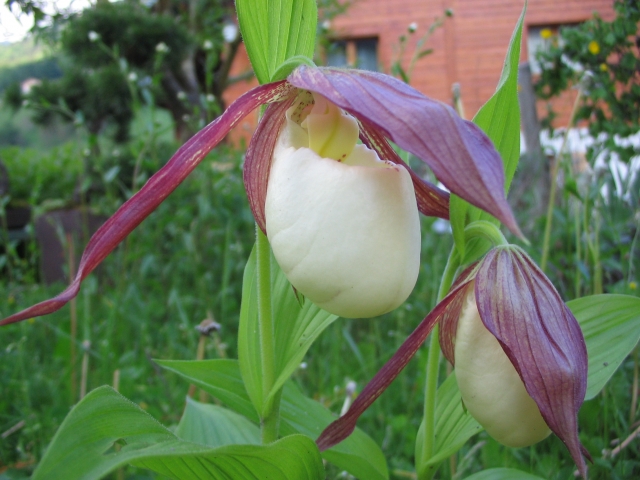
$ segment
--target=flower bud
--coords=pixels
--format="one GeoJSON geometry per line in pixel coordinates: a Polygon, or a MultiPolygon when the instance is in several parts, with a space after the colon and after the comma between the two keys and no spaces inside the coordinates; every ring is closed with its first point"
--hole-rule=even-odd
{"type": "Polygon", "coordinates": [[[357,121],[321,96],[304,92],[288,111],[274,151],[265,204],[266,230],[275,256],[284,273],[295,288],[320,307],[334,314],[349,318],[378,316],[392,310],[405,301],[415,285],[419,269],[420,242],[419,219],[413,184],[406,168],[379,159],[375,152],[357,143],[359,132],[357,121]]]}
{"type": "Polygon", "coordinates": [[[519,375],[498,341],[485,327],[479,315],[472,283],[468,290],[459,316],[455,344],[455,366],[457,382],[465,406],[469,412],[486,430],[495,439],[506,446],[515,447],[529,446],[546,438],[551,432],[541,415],[537,405],[528,393],[519,375]]]}

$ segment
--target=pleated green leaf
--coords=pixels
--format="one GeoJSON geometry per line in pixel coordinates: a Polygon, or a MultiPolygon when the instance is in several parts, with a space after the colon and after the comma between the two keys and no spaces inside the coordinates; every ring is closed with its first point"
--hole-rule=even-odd
{"type": "Polygon", "coordinates": [[[186,408],[174,433],[181,439],[213,447],[238,444],[260,444],[260,431],[258,427],[244,416],[217,405],[201,403],[187,397],[186,408]]]}
{"type": "Polygon", "coordinates": [[[272,80],[279,66],[290,58],[298,55],[313,58],[317,20],[317,8],[315,0],[236,0],[236,6],[240,27],[247,52],[257,78],[262,85],[272,80]]]}
{"type": "Polygon", "coordinates": [[[214,448],[180,439],[136,405],[125,398],[109,387],[100,387],[89,394],[72,410],[62,424],[33,476],[34,480],[46,479],[85,480],[100,479],[120,466],[131,464],[157,472],[174,479],[207,480],[215,479],[254,480],[276,478],[286,480],[319,480],[324,478],[324,471],[319,451],[311,439],[302,435],[290,436],[267,446],[255,445],[232,445],[214,448]]]}
{"type": "Polygon", "coordinates": [[[485,470],[464,478],[464,480],[545,480],[542,478],[513,468],[495,468],[493,469],[485,470]]]}
{"type": "MultiPolygon", "coordinates": [[[[436,419],[435,434],[436,441],[434,454],[423,466],[438,464],[459,450],[469,438],[483,430],[482,426],[463,408],[461,396],[456,382],[455,371],[438,388],[436,399],[436,410],[435,415],[436,419]]],[[[420,426],[416,444],[417,465],[422,465],[423,461],[419,457],[422,451],[422,447],[424,424],[424,419],[420,426]]]]}
{"type": "MultiPolygon", "coordinates": [[[[518,97],[518,68],[523,24],[526,6],[517,23],[509,44],[502,73],[495,93],[483,106],[478,112],[473,120],[488,136],[494,144],[504,163],[505,177],[505,193],[508,193],[519,160],[520,150],[520,111],[518,97]]],[[[456,246],[465,264],[475,260],[485,253],[490,246],[485,240],[473,240],[465,247],[464,228],[467,224],[480,219],[488,220],[498,224],[497,220],[487,213],[469,204],[457,196],[452,194],[450,198],[450,219],[456,246]]]]}
{"type": "MultiPolygon", "coordinates": [[[[238,361],[232,360],[182,361],[162,360],[156,362],[163,367],[180,375],[190,382],[210,393],[237,412],[248,417],[251,421],[257,423],[259,419],[243,386],[238,361]]],[[[344,441],[322,453],[322,457],[358,478],[376,480],[388,479],[388,471],[385,458],[377,444],[360,429],[356,429],[352,435],[344,441]]],[[[281,435],[300,433],[316,439],[324,428],[336,418],[321,404],[303,395],[292,381],[285,382],[281,403],[281,435]]]]}
{"type": "Polygon", "coordinates": [[[640,338],[640,298],[624,295],[608,294],[584,297],[566,303],[578,321],[584,334],[588,355],[588,371],[587,388],[585,401],[595,397],[601,390],[626,357],[637,344],[640,338]]]}
{"type": "Polygon", "coordinates": [[[272,311],[275,328],[276,360],[276,380],[270,394],[264,397],[262,383],[263,379],[261,349],[259,334],[256,262],[256,250],[253,249],[246,266],[243,281],[243,290],[238,337],[238,353],[240,366],[246,389],[256,409],[260,413],[265,409],[275,392],[279,390],[286,381],[299,366],[310,346],[320,333],[338,317],[319,308],[311,302],[298,297],[272,255],[270,264],[272,311]]]}

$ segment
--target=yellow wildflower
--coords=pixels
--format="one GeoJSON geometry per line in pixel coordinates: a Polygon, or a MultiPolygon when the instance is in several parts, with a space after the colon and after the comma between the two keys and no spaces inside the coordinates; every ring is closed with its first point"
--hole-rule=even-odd
{"type": "Polygon", "coordinates": [[[594,40],[593,40],[589,43],[588,48],[589,52],[594,55],[597,55],[600,51],[600,46],[598,42],[594,40]]]}
{"type": "Polygon", "coordinates": [[[552,37],[553,36],[553,32],[549,28],[545,28],[540,31],[540,35],[542,39],[546,40],[552,37]]]}
{"type": "Polygon", "coordinates": [[[604,72],[608,71],[608,65],[605,63],[601,63],[600,66],[600,70],[604,72]]]}

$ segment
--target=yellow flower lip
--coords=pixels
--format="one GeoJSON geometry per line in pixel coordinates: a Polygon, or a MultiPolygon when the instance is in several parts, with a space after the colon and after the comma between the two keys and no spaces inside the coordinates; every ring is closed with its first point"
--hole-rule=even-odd
{"type": "Polygon", "coordinates": [[[333,159],[339,161],[344,161],[352,152],[357,142],[359,133],[357,121],[326,100],[322,95],[314,94],[314,105],[301,126],[308,130],[309,147],[321,157],[333,159]]]}

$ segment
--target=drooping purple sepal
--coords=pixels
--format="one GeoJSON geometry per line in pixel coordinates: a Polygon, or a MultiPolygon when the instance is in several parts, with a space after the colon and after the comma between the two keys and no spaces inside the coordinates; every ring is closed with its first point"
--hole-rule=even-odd
{"type": "Polygon", "coordinates": [[[373,378],[358,396],[345,415],[331,423],[321,434],[316,441],[319,450],[324,451],[339,443],[350,435],[355,428],[358,419],[386,389],[401,372],[422,345],[435,325],[439,322],[451,303],[466,289],[467,282],[463,282],[453,287],[449,294],[429,313],[373,378]]]}
{"type": "Polygon", "coordinates": [[[76,277],[67,289],[54,298],[39,303],[0,321],[0,326],[51,313],[58,310],[77,295],[82,282],[126,236],[140,224],[191,172],[202,160],[227,134],[235,126],[249,113],[261,105],[278,100],[290,93],[292,89],[290,85],[283,81],[257,87],[238,98],[223,114],[187,141],[161,169],[149,179],[147,183],[118,209],[96,232],[90,240],[82,256],[76,277]]]}
{"type": "Polygon", "coordinates": [[[587,383],[587,353],[583,335],[578,323],[549,280],[534,262],[517,246],[493,248],[483,259],[475,280],[475,293],[478,310],[484,325],[498,340],[520,376],[528,393],[535,401],[547,425],[567,446],[581,474],[585,479],[587,470],[583,454],[589,455],[581,444],[578,437],[577,413],[584,399],[587,383]]]}
{"type": "Polygon", "coordinates": [[[462,119],[448,106],[440,102],[430,99],[408,85],[392,77],[374,72],[329,68],[314,68],[299,66],[287,79],[296,87],[319,93],[360,120],[369,122],[402,148],[414,154],[429,165],[439,180],[452,192],[474,205],[493,215],[517,235],[521,234],[504,194],[504,172],[502,160],[487,136],[473,123],[462,119]]]}

